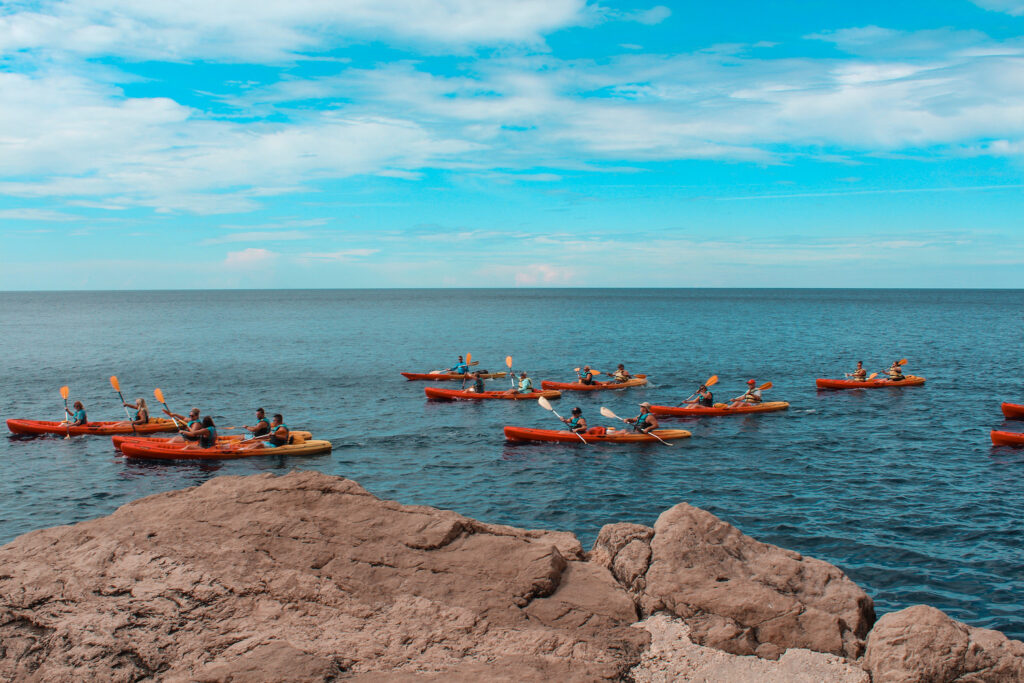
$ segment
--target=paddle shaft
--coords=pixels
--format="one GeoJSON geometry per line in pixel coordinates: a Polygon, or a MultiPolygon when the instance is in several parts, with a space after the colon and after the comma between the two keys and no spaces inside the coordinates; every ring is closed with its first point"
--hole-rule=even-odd
{"type": "Polygon", "coordinates": [[[137,435],[136,427],[133,419],[131,416],[127,406],[125,405],[125,401],[121,391],[118,388],[117,393],[122,403],[122,406],[124,409],[128,418],[129,423],[131,424],[132,428],[133,435],[137,435]]]}
{"type": "Polygon", "coordinates": [[[644,432],[640,430],[635,430],[635,423],[630,423],[629,420],[616,416],[614,416],[622,421],[627,424],[633,424],[634,428],[634,431],[638,431],[641,433],[646,434],[653,437],[662,443],[667,446],[672,446],[674,445],[667,442],[662,439],[657,435],[653,433],[653,430],[649,432],[644,432]]]}

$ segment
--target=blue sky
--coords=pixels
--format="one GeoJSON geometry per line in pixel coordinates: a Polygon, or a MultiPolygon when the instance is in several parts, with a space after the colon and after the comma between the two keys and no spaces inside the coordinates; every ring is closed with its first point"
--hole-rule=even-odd
{"type": "Polygon", "coordinates": [[[15,2],[0,4],[0,289],[132,289],[254,287],[660,286],[1021,287],[1024,278],[1024,0],[922,3],[646,3],[573,0],[295,0],[291,2],[82,0],[15,2]]]}

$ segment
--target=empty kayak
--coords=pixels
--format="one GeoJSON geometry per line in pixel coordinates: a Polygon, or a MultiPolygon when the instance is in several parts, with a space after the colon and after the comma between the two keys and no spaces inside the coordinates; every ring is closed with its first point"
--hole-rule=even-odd
{"type": "MultiPolygon", "coordinates": [[[[472,379],[472,376],[467,374],[435,373],[416,373],[402,372],[401,374],[409,380],[428,381],[460,381],[464,379],[472,379]]],[[[497,372],[495,373],[481,373],[480,377],[484,379],[505,377],[507,372],[497,372]]]]}
{"type": "Polygon", "coordinates": [[[1001,404],[1002,412],[1007,419],[1024,420],[1024,405],[1019,404],[1005,403],[1005,402],[1001,404]]]}
{"type": "MultiPolygon", "coordinates": [[[[127,441],[140,441],[146,443],[196,443],[194,442],[186,442],[181,436],[169,437],[139,437],[132,435],[116,435],[111,437],[114,448],[120,450],[120,445],[127,441]]],[[[217,444],[241,441],[248,437],[239,434],[234,435],[222,435],[217,437],[217,444]]],[[[293,436],[307,441],[312,439],[312,432],[295,430],[291,432],[293,436]]]]}
{"type": "Polygon", "coordinates": [[[711,407],[693,405],[686,407],[651,405],[651,413],[660,416],[690,416],[694,417],[705,416],[719,416],[779,411],[788,409],[790,403],[781,401],[763,402],[759,404],[745,404],[735,407],[731,407],[724,403],[717,403],[711,407]]]}
{"type": "MultiPolygon", "coordinates": [[[[597,443],[658,442],[657,438],[647,434],[625,430],[608,430],[603,433],[592,433],[594,430],[578,435],[568,431],[505,426],[504,433],[507,440],[516,442],[527,441],[556,442],[571,442],[580,443],[580,437],[588,443],[597,443]]],[[[673,429],[662,429],[652,431],[663,440],[670,440],[690,437],[691,433],[685,430],[673,429]]]]}
{"type": "Polygon", "coordinates": [[[546,389],[567,391],[588,391],[618,389],[645,385],[647,382],[646,375],[639,374],[624,382],[604,381],[597,382],[596,380],[593,384],[584,384],[578,381],[565,383],[565,382],[542,381],[541,384],[542,389],[546,389]]]}
{"type": "Polygon", "coordinates": [[[907,375],[903,380],[895,381],[888,379],[878,379],[862,381],[843,379],[816,379],[816,387],[824,389],[880,388],[887,387],[915,386],[922,385],[926,382],[925,378],[911,375],[907,375]]]}
{"type": "MultiPolygon", "coordinates": [[[[130,423],[123,421],[106,421],[92,422],[79,426],[69,426],[64,422],[12,419],[7,419],[8,430],[15,434],[32,435],[54,434],[59,435],[98,435],[133,434],[133,428],[130,423]]],[[[178,431],[173,421],[161,418],[153,418],[148,423],[134,426],[134,434],[142,434],[178,431]]]]}
{"type": "Polygon", "coordinates": [[[993,430],[990,434],[993,445],[1016,446],[1024,446],[1024,433],[993,430]]]}
{"type": "Polygon", "coordinates": [[[133,440],[122,441],[120,445],[121,451],[127,458],[173,460],[221,460],[266,455],[315,455],[330,452],[332,447],[330,442],[322,440],[299,440],[280,447],[268,447],[262,442],[241,443],[237,442],[220,443],[210,448],[200,448],[194,443],[170,442],[157,442],[153,440],[133,440]]]}
{"type": "Polygon", "coordinates": [[[458,400],[465,399],[474,400],[493,399],[516,400],[535,400],[540,397],[550,398],[560,398],[561,392],[552,390],[536,391],[528,393],[510,393],[503,391],[489,391],[480,393],[450,389],[446,389],[431,387],[425,387],[425,393],[428,399],[437,400],[458,400]]]}

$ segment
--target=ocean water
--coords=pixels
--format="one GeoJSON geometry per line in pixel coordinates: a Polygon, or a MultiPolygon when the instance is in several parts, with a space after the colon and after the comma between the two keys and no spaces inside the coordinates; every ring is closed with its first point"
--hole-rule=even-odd
{"type": "Polygon", "coordinates": [[[235,461],[154,463],[120,458],[105,437],[0,438],[0,543],[34,529],[94,518],[138,497],[200,483],[214,476],[309,468],[353,478],[380,497],[450,509],[488,522],[574,531],[588,547],[603,524],[622,521],[652,524],[660,512],[681,500],[708,509],[756,538],[836,563],[870,593],[880,614],[916,603],[929,603],[968,623],[1024,637],[1024,451],[990,446],[989,429],[1024,430],[1024,422],[1003,422],[999,401],[1024,402],[1024,291],[873,290],[439,290],[0,293],[0,408],[3,418],[59,419],[63,404],[57,389],[66,383],[96,421],[124,416],[107,378],[116,373],[127,398],[152,396],[158,386],[176,413],[195,405],[223,426],[251,423],[258,405],[335,444],[331,455],[290,458],[270,455],[235,461]],[[420,382],[405,381],[398,372],[443,369],[467,351],[487,369],[502,370],[506,354],[535,379],[570,380],[577,365],[609,369],[619,362],[653,380],[648,388],[565,396],[554,405],[563,415],[579,404],[591,424],[610,424],[597,411],[604,404],[621,415],[636,415],[638,402],[677,403],[712,373],[720,376],[715,397],[738,396],[748,378],[775,383],[765,398],[791,402],[787,413],[662,421],[691,430],[694,437],[677,445],[510,445],[501,436],[504,424],[555,428],[560,423],[533,402],[427,402],[420,382]],[[871,372],[907,357],[906,372],[928,377],[925,387],[819,393],[814,378],[843,376],[861,358],[871,372]]]}

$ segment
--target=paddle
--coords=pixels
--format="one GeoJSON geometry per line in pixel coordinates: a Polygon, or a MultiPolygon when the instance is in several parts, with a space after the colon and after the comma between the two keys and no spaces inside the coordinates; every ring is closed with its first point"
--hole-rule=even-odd
{"type": "MultiPolygon", "coordinates": [[[[558,418],[561,420],[563,419],[553,408],[550,403],[545,397],[542,396],[538,398],[538,402],[541,407],[551,412],[558,418]]],[[[572,433],[576,435],[583,443],[587,444],[588,442],[577,432],[573,431],[572,433]]]]}
{"type": "Polygon", "coordinates": [[[516,388],[514,374],[512,371],[512,356],[508,355],[505,360],[506,367],[508,368],[510,380],[513,390],[516,388]]]}
{"type": "Polygon", "coordinates": [[[65,412],[64,418],[63,420],[67,426],[66,439],[70,439],[70,420],[66,419],[70,416],[70,412],[68,408],[69,387],[67,385],[60,387],[60,394],[64,400],[65,412]]]}
{"type": "MultiPolygon", "coordinates": [[[[719,379],[717,375],[713,375],[702,385],[705,387],[710,387],[717,383],[719,379]]],[[[698,391],[693,392],[689,397],[683,401],[677,404],[677,406],[681,406],[684,403],[686,403],[695,396],[699,392],[699,388],[698,391]]]]}
{"type": "Polygon", "coordinates": [[[119,379],[115,376],[110,376],[110,382],[113,388],[117,393],[128,418],[128,420],[132,427],[132,431],[133,435],[137,435],[136,427],[125,403],[123,396],[119,387],[119,379]]]}
{"type": "MultiPolygon", "coordinates": [[[[154,395],[158,402],[162,404],[165,410],[169,413],[171,412],[168,407],[166,403],[161,389],[157,387],[154,391],[154,395]]],[[[177,419],[172,415],[171,416],[172,420],[180,432],[182,428],[177,419]]]]}
{"type": "MultiPolygon", "coordinates": [[[[772,388],[773,384],[769,381],[756,388],[762,391],[767,390],[772,388]]],[[[742,395],[733,399],[729,403],[737,401],[743,398],[746,394],[746,392],[742,395]]]]}
{"type": "Polygon", "coordinates": [[[465,384],[469,374],[468,372],[468,368],[471,364],[471,357],[472,359],[471,353],[467,353],[465,357],[465,362],[467,366],[467,372],[463,373],[463,377],[462,390],[465,390],[465,384]]]}
{"type": "MultiPolygon", "coordinates": [[[[609,418],[621,420],[625,423],[629,424],[628,420],[625,419],[618,416],[608,408],[602,406],[600,409],[600,413],[604,416],[609,418]]],[[[665,445],[670,447],[673,445],[665,441],[655,434],[653,432],[644,432],[649,435],[652,436],[665,445]]]]}

